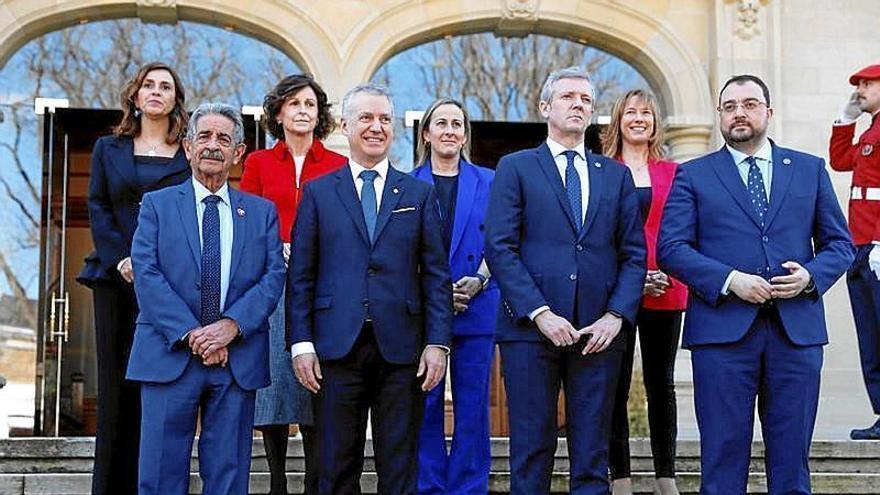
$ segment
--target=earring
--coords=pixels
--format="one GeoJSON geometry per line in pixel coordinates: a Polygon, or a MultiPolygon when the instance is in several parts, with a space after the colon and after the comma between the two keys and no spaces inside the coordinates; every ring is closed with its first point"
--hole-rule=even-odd
{"type": "Polygon", "coordinates": [[[142,116],[142,111],[138,108],[136,106],[133,112],[133,116],[136,118],[140,118],[141,114],[142,116]]]}

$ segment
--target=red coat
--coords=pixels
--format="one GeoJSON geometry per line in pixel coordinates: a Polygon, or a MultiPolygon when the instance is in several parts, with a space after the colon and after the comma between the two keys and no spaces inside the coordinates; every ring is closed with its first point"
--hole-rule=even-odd
{"type": "MultiPolygon", "coordinates": [[[[656,250],[662,215],[672,184],[678,164],[670,161],[658,160],[649,162],[648,167],[651,183],[651,189],[652,198],[648,216],[645,222],[644,229],[647,251],[647,269],[657,271],[656,250]]],[[[686,286],[681,282],[669,276],[671,285],[662,296],[657,297],[645,295],[642,298],[641,307],[648,309],[661,310],[685,310],[687,305],[688,291],[686,286]]]]}
{"type": "Polygon", "coordinates": [[[255,151],[249,154],[245,162],[240,184],[241,190],[263,197],[275,203],[279,216],[280,236],[283,242],[290,242],[291,230],[296,217],[296,212],[302,197],[302,188],[306,182],[337,170],[347,164],[347,158],[325,148],[317,138],[306,155],[301,174],[299,187],[296,187],[295,164],[284,141],[278,141],[273,148],[255,151]]]}
{"type": "MultiPolygon", "coordinates": [[[[852,187],[880,188],[880,120],[875,117],[870,128],[860,135],[857,145],[852,143],[856,125],[833,125],[829,148],[830,164],[833,169],[839,171],[852,171],[852,187]]],[[[855,245],[869,244],[873,241],[880,241],[880,200],[849,199],[849,226],[855,245]]]]}

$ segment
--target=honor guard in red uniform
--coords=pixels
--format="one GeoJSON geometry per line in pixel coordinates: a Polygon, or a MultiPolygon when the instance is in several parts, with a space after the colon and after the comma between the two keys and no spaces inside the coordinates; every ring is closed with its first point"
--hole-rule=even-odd
{"type": "MultiPolygon", "coordinates": [[[[850,76],[849,83],[856,87],[845,107],[841,116],[834,124],[830,141],[830,165],[836,171],[852,171],[852,184],[849,205],[849,225],[853,240],[858,249],[857,256],[847,275],[847,282],[858,338],[863,376],[874,413],[880,416],[880,245],[880,162],[880,65],[870,65],[850,76]],[[860,135],[857,143],[853,144],[856,121],[863,112],[871,114],[872,122],[870,128],[860,135]]],[[[880,439],[880,418],[869,428],[852,430],[850,435],[853,440],[880,439]]]]}

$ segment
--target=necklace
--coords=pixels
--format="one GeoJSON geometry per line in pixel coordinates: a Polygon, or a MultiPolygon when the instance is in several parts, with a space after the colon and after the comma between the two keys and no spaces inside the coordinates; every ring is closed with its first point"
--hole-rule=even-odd
{"type": "Polygon", "coordinates": [[[153,145],[147,150],[147,156],[152,157],[158,156],[157,155],[157,150],[161,143],[157,143],[153,145]]]}

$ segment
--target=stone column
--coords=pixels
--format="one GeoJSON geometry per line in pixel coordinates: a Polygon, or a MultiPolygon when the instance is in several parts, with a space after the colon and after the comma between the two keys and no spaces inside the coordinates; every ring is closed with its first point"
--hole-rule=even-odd
{"type": "Polygon", "coordinates": [[[709,151],[712,132],[712,126],[704,124],[668,124],[666,131],[666,142],[668,149],[667,157],[671,160],[681,163],[688,160],[704,154],[709,151]]]}

